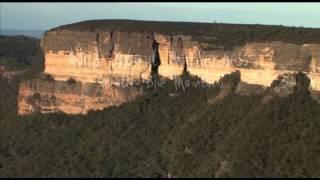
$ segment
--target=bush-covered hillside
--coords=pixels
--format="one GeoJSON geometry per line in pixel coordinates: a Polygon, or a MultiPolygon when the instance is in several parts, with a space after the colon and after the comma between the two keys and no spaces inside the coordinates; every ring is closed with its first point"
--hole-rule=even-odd
{"type": "Polygon", "coordinates": [[[4,36],[0,35],[0,118],[6,115],[11,115],[17,113],[17,98],[18,94],[19,82],[26,79],[31,79],[44,70],[44,55],[41,49],[40,44],[40,40],[38,39],[22,36],[4,36]],[[6,73],[10,74],[9,77],[3,77],[6,73]]]}
{"type": "MultiPolygon", "coordinates": [[[[101,111],[91,112],[87,116],[79,115],[71,116],[63,114],[34,114],[22,117],[8,116],[2,116],[0,123],[0,177],[169,177],[320,177],[320,138],[319,134],[320,122],[320,105],[313,101],[304,87],[296,88],[295,93],[285,98],[276,99],[265,104],[261,103],[264,95],[254,96],[239,96],[232,93],[214,104],[208,104],[208,98],[219,94],[220,88],[187,88],[185,92],[180,88],[177,92],[172,82],[167,81],[165,88],[148,89],[145,96],[126,104],[101,111]]],[[[183,78],[196,79],[186,74],[183,78]]]]}
{"type": "Polygon", "coordinates": [[[232,49],[233,47],[243,45],[248,42],[263,42],[280,41],[288,43],[300,44],[311,43],[320,43],[320,29],[314,28],[292,27],[269,25],[257,25],[235,24],[213,23],[178,22],[145,21],[129,20],[94,20],[86,21],[60,26],[52,29],[49,31],[62,30],[85,31],[93,31],[97,30],[112,31],[137,32],[147,32],[151,33],[156,32],[171,35],[190,35],[196,40],[209,44],[209,49],[214,49],[222,46],[226,49],[232,49]]]}
{"type": "Polygon", "coordinates": [[[4,66],[8,70],[24,70],[30,68],[36,68],[37,72],[41,72],[44,67],[44,56],[40,46],[40,40],[38,39],[28,37],[24,36],[6,36],[0,35],[0,66],[4,66]]]}

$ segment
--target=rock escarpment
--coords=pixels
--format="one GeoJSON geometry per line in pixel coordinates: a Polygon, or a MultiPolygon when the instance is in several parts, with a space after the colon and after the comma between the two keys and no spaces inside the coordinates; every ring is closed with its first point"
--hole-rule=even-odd
{"type": "Polygon", "coordinates": [[[152,48],[153,38],[148,34],[135,33],[117,32],[82,32],[66,31],[50,32],[49,30],[44,38],[42,46],[45,52],[45,72],[52,75],[55,79],[64,80],[71,77],[84,82],[94,82],[105,79],[122,77],[132,79],[147,78],[150,73],[151,67],[150,63],[153,49],[152,48]]]}
{"type": "Polygon", "coordinates": [[[290,72],[299,71],[308,72],[312,80],[311,85],[313,89],[320,89],[318,75],[320,71],[319,60],[320,62],[320,44],[301,44],[303,45],[279,42],[249,42],[243,46],[235,47],[231,50],[208,50],[204,47],[208,44],[199,41],[195,41],[191,36],[181,35],[169,35],[157,33],[121,32],[102,32],[98,31],[90,32],[80,32],[66,30],[47,32],[43,42],[43,47],[46,55],[45,72],[51,74],[57,79],[65,80],[71,76],[82,81],[94,82],[100,79],[123,77],[131,79],[148,79],[151,71],[151,64],[157,51],[158,51],[161,64],[158,71],[160,75],[171,78],[175,75],[180,75],[185,67],[191,74],[199,76],[206,81],[212,83],[217,80],[224,74],[229,73],[235,70],[240,70],[243,81],[255,84],[262,84],[268,87],[275,78],[279,75],[285,72],[290,72]],[[153,49],[152,44],[155,42],[159,44],[157,49],[153,49]]]}
{"type": "Polygon", "coordinates": [[[19,114],[28,114],[34,112],[48,113],[57,112],[64,112],[70,114],[85,114],[91,110],[101,110],[106,107],[119,105],[125,102],[131,101],[141,94],[141,89],[138,87],[113,87],[112,84],[104,84],[79,82],[61,81],[40,78],[20,83],[19,100],[18,98],[19,106],[19,114]]]}
{"type": "MultiPolygon", "coordinates": [[[[172,26],[172,32],[164,31],[160,23],[150,22],[151,28],[140,29],[149,22],[144,23],[137,21],[117,21],[116,25],[112,26],[113,21],[93,22],[83,22],[59,27],[46,32],[41,44],[45,55],[45,73],[49,74],[57,81],[66,81],[71,78],[82,83],[94,84],[100,86],[107,81],[138,81],[150,79],[151,72],[155,71],[163,77],[172,78],[176,75],[180,75],[186,70],[209,83],[217,81],[224,75],[237,70],[241,73],[241,79],[244,83],[268,86],[281,74],[299,71],[306,72],[311,80],[311,89],[320,91],[320,41],[312,40],[286,41],[279,36],[280,30],[275,29],[274,34],[259,38],[249,38],[251,32],[258,34],[263,32],[248,30],[242,31],[249,32],[248,39],[229,48],[222,43],[226,36],[220,29],[224,26],[201,24],[203,32],[199,30],[192,34],[194,26],[182,23],[172,26]],[[124,25],[128,25],[128,30],[124,30],[124,25]],[[206,29],[211,32],[206,34],[206,29]]],[[[87,104],[88,107],[77,110],[64,110],[68,113],[84,113],[91,109],[100,109],[114,104],[103,100],[98,106],[82,100],[81,104],[87,104]]],[[[39,91],[22,85],[20,99],[26,99],[31,95],[39,91]]],[[[133,93],[132,98],[124,99],[120,96],[112,97],[110,102],[125,102],[142,93],[133,93]]],[[[316,31],[310,30],[310,34],[320,34],[320,30],[316,31]]],[[[21,107],[20,114],[27,113],[21,107]]],[[[26,101],[19,105],[26,107],[26,101]]],[[[291,37],[292,33],[287,36],[291,37]]]]}

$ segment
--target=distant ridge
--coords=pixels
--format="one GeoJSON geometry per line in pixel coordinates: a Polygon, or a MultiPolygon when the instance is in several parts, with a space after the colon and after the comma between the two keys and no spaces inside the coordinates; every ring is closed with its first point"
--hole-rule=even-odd
{"type": "Polygon", "coordinates": [[[46,30],[28,30],[12,29],[0,29],[0,35],[13,36],[21,35],[24,36],[32,37],[40,39],[45,31],[46,30]]]}

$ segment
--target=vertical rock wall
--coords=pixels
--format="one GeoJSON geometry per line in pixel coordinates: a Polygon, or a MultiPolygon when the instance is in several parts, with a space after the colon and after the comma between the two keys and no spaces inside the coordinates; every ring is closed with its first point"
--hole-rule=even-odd
{"type": "Polygon", "coordinates": [[[145,79],[150,79],[153,64],[158,53],[160,62],[157,68],[159,75],[169,78],[182,74],[185,68],[192,74],[197,76],[210,83],[217,81],[224,75],[237,70],[241,71],[241,80],[247,83],[268,86],[281,74],[299,71],[307,72],[311,80],[311,87],[315,90],[320,90],[320,68],[319,64],[320,58],[320,44],[308,44],[300,45],[278,42],[248,43],[244,46],[236,47],[232,50],[210,50],[206,48],[208,44],[194,40],[191,36],[177,35],[167,35],[159,33],[124,32],[95,30],[96,31],[80,31],[61,30],[57,31],[48,31],[42,41],[42,47],[45,54],[45,73],[51,75],[54,81],[49,83],[37,80],[21,84],[19,96],[19,114],[25,114],[36,111],[45,112],[52,112],[61,111],[72,114],[85,113],[92,109],[100,109],[130,101],[143,94],[139,90],[132,88],[124,90],[116,84],[122,81],[139,81],[145,79]],[[66,85],[70,78],[74,79],[80,86],[74,86],[75,91],[59,91],[59,87],[72,88],[66,85]],[[89,86],[99,91],[99,96],[95,94],[88,94],[84,93],[89,86]],[[113,81],[113,86],[103,86],[107,82],[113,81]],[[31,96],[36,98],[36,103],[29,101],[31,96]],[[156,49],[154,43],[158,44],[156,49]]]}

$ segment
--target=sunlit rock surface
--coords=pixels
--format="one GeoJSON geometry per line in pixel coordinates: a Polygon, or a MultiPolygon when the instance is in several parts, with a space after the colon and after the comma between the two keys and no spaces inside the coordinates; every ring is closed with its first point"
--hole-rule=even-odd
{"type": "MultiPolygon", "coordinates": [[[[19,114],[25,114],[35,111],[46,112],[61,111],[72,114],[85,113],[92,109],[100,109],[132,100],[139,95],[135,90],[123,91],[121,87],[101,90],[101,97],[93,94],[85,94],[84,91],[89,84],[94,84],[95,88],[100,89],[105,81],[119,81],[125,79],[129,81],[137,81],[148,80],[152,71],[152,67],[156,65],[157,73],[163,77],[172,78],[176,75],[181,75],[185,69],[192,75],[196,75],[208,83],[213,83],[225,75],[238,70],[241,74],[241,79],[243,83],[268,86],[281,74],[299,71],[308,73],[311,83],[312,90],[320,90],[320,44],[293,44],[275,41],[271,42],[250,42],[244,45],[235,47],[231,50],[223,50],[223,48],[212,50],[206,48],[210,44],[183,34],[164,34],[156,32],[124,32],[96,29],[88,31],[63,29],[47,31],[43,37],[41,45],[45,55],[45,73],[50,74],[56,82],[39,89],[33,87],[41,87],[43,83],[36,80],[21,84],[19,99],[19,114]],[[26,99],[37,93],[44,96],[45,100],[48,94],[53,95],[60,100],[58,104],[44,105],[43,97],[37,106],[31,106],[26,99]],[[71,78],[75,79],[80,85],[74,87],[75,91],[66,92],[58,90],[61,85],[71,78]],[[113,96],[106,96],[107,92],[118,94],[113,96]],[[156,63],[157,55],[160,62],[156,63]]],[[[246,94],[239,89],[239,93],[246,94]]],[[[245,88],[246,84],[240,84],[245,88]]]]}
{"type": "Polygon", "coordinates": [[[129,101],[133,100],[137,97],[142,95],[142,91],[139,87],[129,86],[129,85],[121,87],[110,84],[89,83],[81,82],[77,82],[71,83],[67,81],[57,81],[55,80],[51,81],[39,79],[35,79],[30,81],[25,81],[20,84],[18,100],[18,114],[28,114],[34,112],[48,113],[57,112],[63,112],[69,114],[85,114],[91,110],[100,110],[112,106],[116,106],[129,101]]]}

